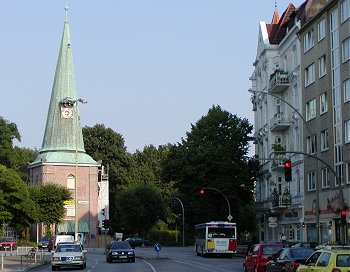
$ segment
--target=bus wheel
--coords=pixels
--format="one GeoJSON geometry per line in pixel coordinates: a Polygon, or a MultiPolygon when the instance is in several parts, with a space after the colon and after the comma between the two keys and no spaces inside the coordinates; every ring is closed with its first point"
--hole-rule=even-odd
{"type": "Polygon", "coordinates": [[[199,256],[201,255],[198,250],[198,247],[196,247],[196,255],[199,256]]]}

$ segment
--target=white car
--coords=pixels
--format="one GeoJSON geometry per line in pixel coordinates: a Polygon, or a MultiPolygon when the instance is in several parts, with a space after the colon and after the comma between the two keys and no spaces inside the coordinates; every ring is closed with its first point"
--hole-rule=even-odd
{"type": "Polygon", "coordinates": [[[69,243],[65,242],[67,243],[58,244],[51,258],[52,270],[53,271],[60,269],[62,267],[77,267],[81,269],[82,270],[86,268],[86,263],[87,259],[86,254],[87,251],[83,249],[83,247],[78,243],[69,243]]]}

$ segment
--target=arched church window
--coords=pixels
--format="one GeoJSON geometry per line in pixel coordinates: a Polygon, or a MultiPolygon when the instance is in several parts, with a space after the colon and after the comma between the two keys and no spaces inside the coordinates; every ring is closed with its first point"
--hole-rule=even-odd
{"type": "Polygon", "coordinates": [[[70,189],[75,189],[75,179],[74,175],[70,175],[72,174],[68,175],[67,180],[67,188],[70,189]]]}

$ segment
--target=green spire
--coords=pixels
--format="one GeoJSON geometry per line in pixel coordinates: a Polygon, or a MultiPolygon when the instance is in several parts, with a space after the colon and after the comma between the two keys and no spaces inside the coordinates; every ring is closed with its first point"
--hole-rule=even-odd
{"type": "Polygon", "coordinates": [[[76,163],[76,151],[78,151],[78,163],[97,164],[90,156],[85,153],[82,131],[80,124],[79,103],[84,101],[82,99],[78,99],[77,95],[73,61],[72,49],[68,21],[68,8],[66,4],[65,11],[65,19],[63,32],[59,54],[51,96],[42,148],[39,155],[33,163],[37,163],[41,161],[45,162],[76,163]],[[66,112],[63,110],[69,110],[66,112]]]}

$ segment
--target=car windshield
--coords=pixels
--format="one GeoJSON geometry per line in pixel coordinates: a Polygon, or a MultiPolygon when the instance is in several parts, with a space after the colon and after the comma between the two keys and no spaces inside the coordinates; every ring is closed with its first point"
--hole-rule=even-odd
{"type": "Polygon", "coordinates": [[[294,259],[307,259],[314,251],[313,249],[309,248],[302,248],[295,250],[291,250],[291,257],[294,259]]]}
{"type": "Polygon", "coordinates": [[[80,245],[70,245],[67,244],[63,245],[58,245],[56,251],[57,252],[80,252],[82,251],[80,245]]]}
{"type": "Polygon", "coordinates": [[[130,245],[126,242],[114,242],[111,247],[113,249],[130,249],[130,245]]]}
{"type": "Polygon", "coordinates": [[[276,254],[281,248],[282,250],[282,246],[277,245],[273,246],[269,245],[264,245],[266,246],[263,246],[262,250],[262,254],[265,255],[271,255],[276,254]]]}
{"type": "Polygon", "coordinates": [[[48,237],[46,236],[42,238],[41,241],[48,241],[52,238],[50,237],[48,237]]]}
{"type": "Polygon", "coordinates": [[[1,238],[1,242],[9,242],[14,241],[14,238],[12,237],[6,237],[2,239],[1,238]]]}

